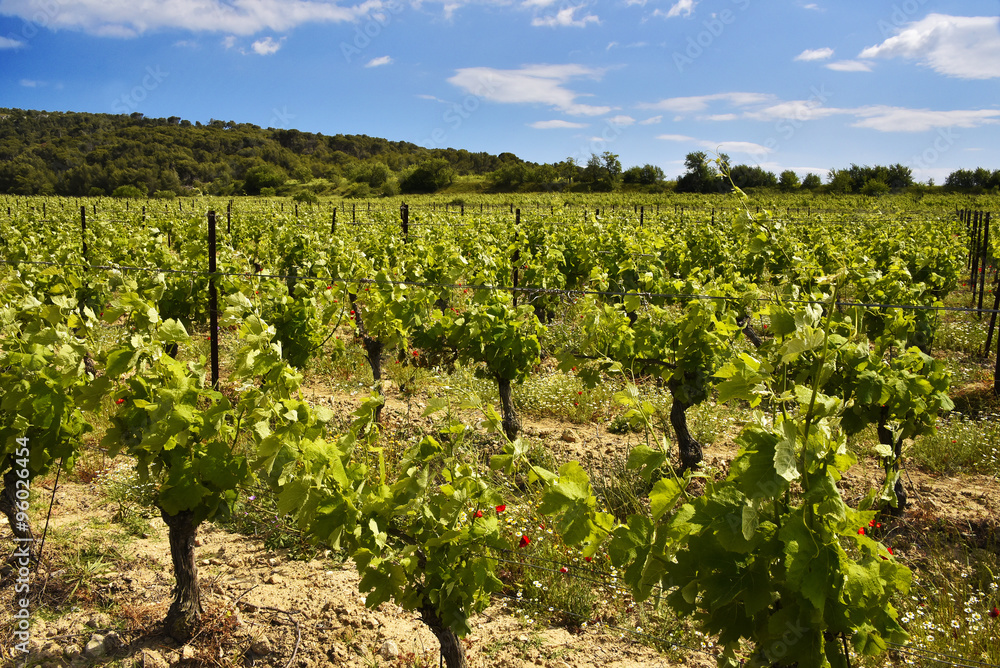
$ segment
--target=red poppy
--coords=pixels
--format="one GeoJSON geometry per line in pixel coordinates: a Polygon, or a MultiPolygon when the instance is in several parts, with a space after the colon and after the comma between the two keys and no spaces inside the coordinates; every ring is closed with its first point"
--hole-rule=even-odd
{"type": "Polygon", "coordinates": [[[506,504],[502,504],[495,507],[496,511],[498,514],[503,513],[506,509],[506,504]]]}
{"type": "Polygon", "coordinates": [[[589,563],[592,561],[592,557],[588,556],[587,556],[583,558],[585,559],[584,560],[589,563]]]}
{"type": "Polygon", "coordinates": [[[125,399],[124,398],[120,398],[116,400],[116,404],[119,405],[123,404],[125,401],[125,399]]]}
{"type": "Polygon", "coordinates": [[[416,357],[419,355],[419,354],[417,350],[413,350],[412,353],[413,356],[416,357]]]}
{"type": "Polygon", "coordinates": [[[868,526],[870,527],[874,527],[875,526],[875,522],[874,519],[872,521],[871,519],[868,526]]]}
{"type": "Polygon", "coordinates": [[[481,510],[477,510],[475,514],[476,519],[477,518],[481,518],[483,517],[483,513],[481,510]]]}
{"type": "Polygon", "coordinates": [[[531,541],[530,540],[526,535],[522,535],[520,540],[519,543],[519,547],[524,547],[528,545],[531,541]]]}
{"type": "Polygon", "coordinates": [[[559,570],[560,573],[564,574],[568,573],[568,568],[564,566],[565,567],[561,567],[559,570]]]}
{"type": "Polygon", "coordinates": [[[894,555],[894,552],[892,548],[891,547],[887,547],[887,550],[890,555],[894,555]]]}
{"type": "Polygon", "coordinates": [[[998,609],[995,605],[988,613],[991,618],[995,618],[1000,617],[1000,609],[998,609]]]}
{"type": "Polygon", "coordinates": [[[858,535],[865,535],[865,530],[863,527],[858,529],[858,535]]]}

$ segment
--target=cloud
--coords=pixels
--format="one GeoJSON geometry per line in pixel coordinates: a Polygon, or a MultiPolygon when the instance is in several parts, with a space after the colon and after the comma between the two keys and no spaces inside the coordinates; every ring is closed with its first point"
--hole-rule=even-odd
{"type": "Polygon", "coordinates": [[[576,64],[556,65],[539,64],[526,66],[516,70],[503,70],[485,67],[463,68],[458,70],[447,81],[473,95],[495,102],[511,104],[539,104],[551,107],[567,114],[592,116],[607,114],[615,107],[586,105],[575,101],[582,95],[564,87],[570,80],[578,77],[598,78],[604,71],[576,64]]]}
{"type": "Polygon", "coordinates": [[[985,109],[981,110],[961,110],[939,111],[924,109],[914,109],[877,105],[850,110],[848,112],[860,119],[851,125],[854,127],[867,128],[885,132],[922,132],[942,128],[973,128],[1000,122],[1000,110],[985,109]]]}
{"type": "Polygon", "coordinates": [[[617,115],[606,120],[611,125],[618,127],[627,127],[636,123],[636,121],[633,117],[625,115],[617,115]]]}
{"type": "Polygon", "coordinates": [[[851,60],[841,60],[825,65],[826,68],[831,70],[843,72],[870,72],[871,68],[870,65],[861,61],[851,60]]]}
{"type": "Polygon", "coordinates": [[[745,106],[764,102],[773,99],[773,95],[754,93],[733,92],[707,95],[669,98],[656,103],[639,105],[640,107],[682,113],[688,113],[706,110],[710,103],[716,101],[725,101],[737,106],[745,106]]]}
{"type": "Polygon", "coordinates": [[[691,143],[710,151],[714,152],[743,153],[757,156],[766,155],[774,150],[759,144],[743,141],[718,141],[700,140],[690,136],[674,134],[663,134],[656,137],[658,139],[675,142],[684,143],[691,143]]]}
{"type": "Polygon", "coordinates": [[[638,122],[641,125],[648,125],[659,124],[662,120],[662,115],[656,115],[638,122]]]}
{"type": "Polygon", "coordinates": [[[229,35],[224,38],[221,43],[224,48],[229,49],[233,48],[235,46],[237,39],[234,35],[229,35]]]}
{"type": "Polygon", "coordinates": [[[675,4],[674,3],[666,14],[667,19],[679,16],[689,16],[693,13],[694,9],[698,3],[698,0],[679,0],[675,4]]]}
{"type": "Polygon", "coordinates": [[[1000,77],[1000,16],[963,17],[940,14],[930,14],[923,19],[897,28],[897,33],[880,44],[866,48],[860,53],[859,58],[902,58],[915,61],[945,76],[968,79],[986,79],[1000,77]]]}
{"type": "MultiPolygon", "coordinates": [[[[134,37],[150,31],[169,29],[179,29],[197,32],[220,32],[246,36],[266,30],[282,32],[303,24],[352,21],[380,7],[382,0],[362,0],[360,4],[343,6],[335,3],[316,0],[174,0],[167,2],[156,0],[136,0],[132,2],[97,0],[58,1],[58,11],[47,14],[47,27],[54,30],[65,29],[79,30],[100,36],[121,37],[134,37]]],[[[39,2],[35,0],[0,0],[0,13],[33,22],[39,11],[39,2]]]]}
{"type": "Polygon", "coordinates": [[[45,82],[35,80],[25,79],[21,79],[18,84],[23,87],[34,88],[44,86],[46,85],[45,82]]]}
{"type": "Polygon", "coordinates": [[[563,120],[551,120],[547,121],[540,121],[529,124],[529,127],[537,129],[578,129],[588,127],[589,124],[572,122],[563,120]]]}
{"type": "Polygon", "coordinates": [[[827,47],[822,48],[805,50],[794,58],[795,61],[806,61],[825,60],[830,58],[834,53],[834,49],[827,47]]]}
{"type": "Polygon", "coordinates": [[[697,141],[692,137],[684,135],[674,134],[663,134],[656,137],[658,139],[669,141],[682,142],[690,142],[697,141]]]}
{"type": "Polygon", "coordinates": [[[0,50],[11,49],[16,49],[23,48],[26,44],[22,41],[6,37],[0,37],[0,50]]]}
{"type": "Polygon", "coordinates": [[[538,17],[532,20],[532,26],[539,27],[583,27],[590,23],[599,23],[600,21],[596,15],[590,14],[578,19],[574,17],[578,10],[583,9],[582,4],[581,6],[569,7],[559,10],[554,16],[538,17]]]}
{"type": "Polygon", "coordinates": [[[276,40],[270,37],[267,37],[253,42],[251,46],[252,50],[259,55],[271,55],[277,52],[282,46],[284,39],[276,40]]]}
{"type": "Polygon", "coordinates": [[[393,60],[390,56],[386,55],[372,59],[367,63],[365,65],[366,68],[372,68],[392,64],[393,60]]]}

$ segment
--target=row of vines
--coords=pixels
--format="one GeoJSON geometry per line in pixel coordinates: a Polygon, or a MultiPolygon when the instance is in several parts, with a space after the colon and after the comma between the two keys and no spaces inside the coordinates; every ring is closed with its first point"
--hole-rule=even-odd
{"type": "MultiPolygon", "coordinates": [[[[905,442],[933,429],[937,414],[950,408],[946,367],[931,355],[942,300],[965,276],[968,235],[952,211],[889,212],[824,205],[786,206],[781,216],[735,196],[718,210],[666,202],[568,207],[555,199],[492,207],[436,207],[298,210],[264,201],[200,201],[179,208],[159,203],[7,198],[9,217],[0,224],[0,408],[1,507],[18,539],[32,539],[31,526],[19,530],[15,466],[19,439],[29,439],[31,477],[71,464],[101,411],[111,415],[101,446],[132,459],[143,482],[152,482],[169,535],[177,586],[165,627],[179,640],[197,633],[201,609],[193,546],[199,524],[225,516],[248,480],[266,481],[304,532],[355,561],[369,606],[390,600],[419,613],[438,638],[449,667],[463,666],[468,620],[501,589],[495,556],[509,547],[497,521],[505,487],[534,498],[564,541],[590,555],[605,548],[637,600],[660,599],[720,639],[719,665],[847,666],[849,643],[859,654],[876,654],[906,637],[891,600],[908,588],[909,572],[883,545],[859,530],[882,513],[900,513],[908,502],[899,475],[905,442]],[[628,464],[651,483],[647,511],[620,518],[606,511],[579,462],[548,470],[530,461],[520,433],[517,387],[549,357],[590,388],[619,376],[661,383],[673,396],[668,432],[632,450],[628,464]],[[408,444],[398,469],[388,468],[378,440],[385,363],[440,369],[462,367],[495,385],[500,409],[476,402],[503,448],[484,468],[463,443],[469,427],[456,419],[408,444]],[[339,417],[302,399],[302,371],[356,342],[371,370],[371,393],[346,429],[335,428],[339,417]],[[754,408],[726,479],[697,488],[703,449],[687,424],[691,409],[710,398],[754,408]],[[855,461],[845,439],[868,429],[877,430],[885,480],[854,508],[844,502],[837,481],[855,461]],[[217,271],[210,276],[205,211],[218,211],[217,271]],[[213,383],[205,342],[222,345],[222,376],[213,383]],[[210,329],[209,282],[219,290],[218,329],[210,329]]],[[[629,417],[653,429],[649,407],[635,394],[629,417]]],[[[448,408],[442,398],[431,399],[428,413],[448,408]]]]}

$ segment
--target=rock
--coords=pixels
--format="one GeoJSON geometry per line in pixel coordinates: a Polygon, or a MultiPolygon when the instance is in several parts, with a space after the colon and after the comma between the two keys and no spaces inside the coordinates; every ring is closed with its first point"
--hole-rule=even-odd
{"type": "Polygon", "coordinates": [[[166,659],[156,650],[146,648],[142,650],[136,658],[135,664],[136,668],[168,668],[169,665],[166,659]]]}
{"type": "Polygon", "coordinates": [[[122,648],[124,644],[119,634],[115,631],[111,631],[104,637],[104,645],[107,652],[114,652],[122,648]]]}
{"type": "Polygon", "coordinates": [[[522,643],[526,643],[529,642],[529,637],[523,634],[518,636],[518,641],[522,643]]]}
{"type": "Polygon", "coordinates": [[[574,430],[570,429],[565,429],[560,437],[561,441],[569,443],[575,443],[579,441],[579,437],[574,430]]]}
{"type": "Polygon", "coordinates": [[[199,564],[197,565],[204,567],[211,565],[211,560],[209,559],[203,559],[197,563],[199,564]]]}
{"type": "Polygon", "coordinates": [[[101,612],[92,614],[86,623],[87,626],[94,629],[104,629],[112,627],[113,621],[112,619],[108,614],[101,612]]]}
{"type": "Polygon", "coordinates": [[[573,668],[569,664],[564,661],[556,661],[550,664],[549,663],[549,668],[573,668]]]}
{"type": "Polygon", "coordinates": [[[54,641],[46,641],[38,651],[38,657],[44,660],[48,659],[59,660],[63,655],[63,648],[54,641]]]}
{"type": "Polygon", "coordinates": [[[284,578],[280,574],[274,573],[267,578],[266,583],[268,584],[275,585],[280,584],[284,582],[284,578]]]}
{"type": "Polygon", "coordinates": [[[196,652],[193,646],[189,645],[184,645],[181,649],[179,655],[179,661],[190,661],[195,659],[196,652]]]}
{"type": "Polygon", "coordinates": [[[210,565],[218,566],[223,564],[222,560],[221,560],[217,558],[212,558],[208,560],[208,561],[210,565]]]}
{"type": "Polygon", "coordinates": [[[381,645],[380,654],[386,660],[390,661],[398,657],[400,653],[400,650],[397,644],[392,639],[388,639],[381,645]]]}
{"type": "Polygon", "coordinates": [[[105,655],[106,651],[104,643],[104,636],[95,633],[86,644],[83,650],[84,655],[89,658],[99,658],[105,655]]]}
{"type": "Polygon", "coordinates": [[[70,661],[73,661],[80,657],[82,653],[82,648],[77,644],[73,643],[73,644],[68,645],[63,648],[63,654],[64,658],[70,661]]]}
{"type": "Polygon", "coordinates": [[[266,635],[262,635],[261,637],[253,641],[250,648],[253,653],[259,655],[265,655],[270,654],[273,650],[271,642],[266,635]]]}

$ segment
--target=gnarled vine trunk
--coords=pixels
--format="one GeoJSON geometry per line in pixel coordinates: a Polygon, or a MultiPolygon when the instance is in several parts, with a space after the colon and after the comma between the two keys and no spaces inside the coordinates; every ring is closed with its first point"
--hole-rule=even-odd
{"type": "Polygon", "coordinates": [[[441,653],[448,668],[466,668],[466,660],[464,648],[460,640],[453,630],[443,624],[432,604],[425,601],[420,609],[421,619],[435,635],[440,643],[441,653]]]}
{"type": "Polygon", "coordinates": [[[175,580],[174,598],[164,621],[165,629],[169,635],[180,642],[188,641],[199,628],[202,609],[200,599],[200,591],[195,554],[195,545],[197,526],[192,511],[183,511],[175,515],[171,515],[161,510],[161,515],[169,530],[169,542],[175,580]]]}
{"type": "Polygon", "coordinates": [[[681,398],[678,385],[671,382],[668,386],[673,396],[669,419],[677,437],[681,468],[681,472],[696,468],[703,459],[702,444],[691,435],[686,418],[686,410],[694,404],[686,402],[681,398]]]}
{"type": "MultiPolygon", "coordinates": [[[[356,295],[350,295],[350,302],[355,315],[355,320],[362,343],[366,353],[366,358],[372,371],[374,385],[384,400],[384,394],[381,383],[382,374],[381,370],[384,345],[382,341],[369,335],[365,326],[361,310],[356,303],[356,295]]],[[[376,423],[381,423],[381,415],[384,403],[375,408],[374,418],[376,423]]]]}
{"type": "Polygon", "coordinates": [[[517,438],[521,425],[513,400],[511,381],[508,379],[498,378],[498,387],[502,416],[502,428],[508,440],[513,441],[517,438]]]}

